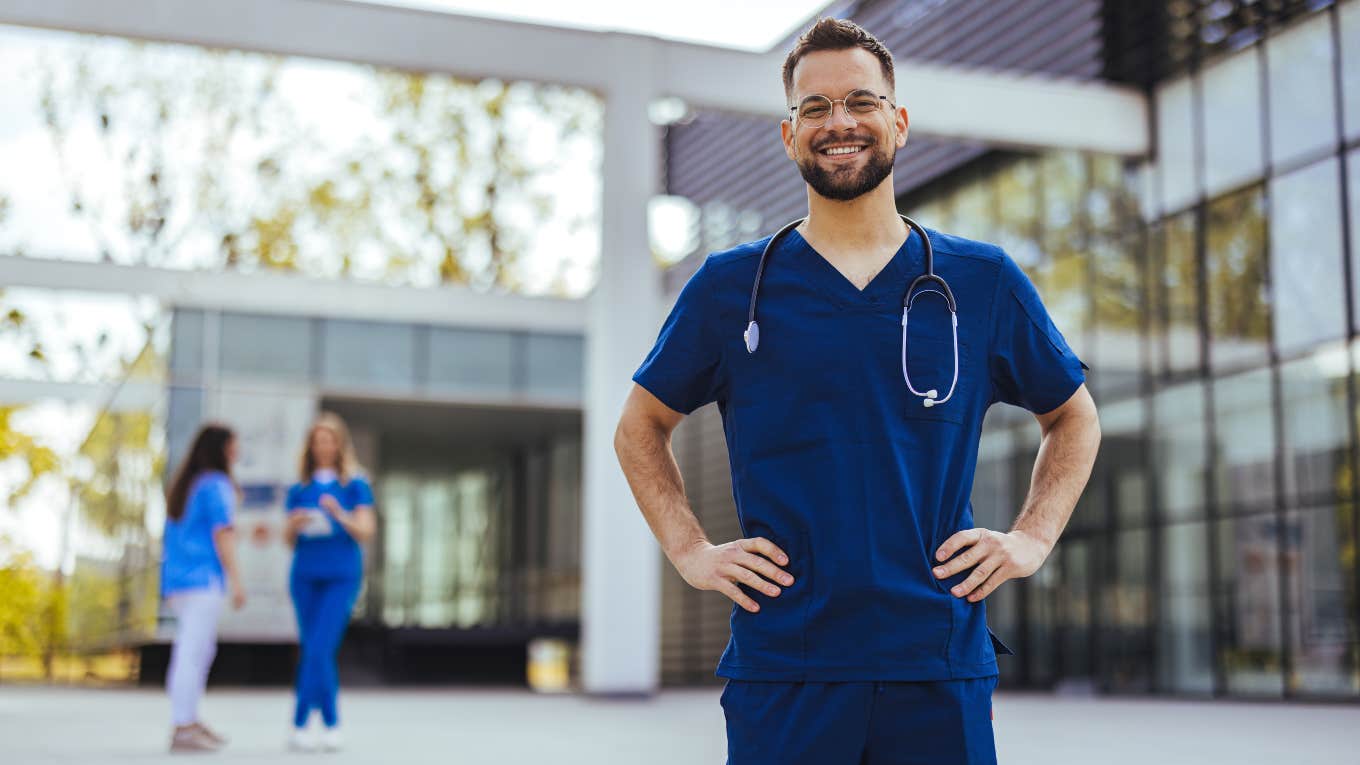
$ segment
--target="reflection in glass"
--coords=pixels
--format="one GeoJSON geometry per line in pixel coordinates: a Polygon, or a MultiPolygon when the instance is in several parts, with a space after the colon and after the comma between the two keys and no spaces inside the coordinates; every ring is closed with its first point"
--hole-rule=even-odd
{"type": "Polygon", "coordinates": [[[1357,643],[1357,618],[1353,606],[1356,595],[1356,548],[1351,532],[1355,509],[1351,503],[1288,513],[1289,532],[1286,559],[1289,569],[1289,633],[1294,652],[1295,689],[1306,693],[1360,695],[1360,647],[1357,643]]]}
{"type": "Polygon", "coordinates": [[[1160,230],[1161,256],[1159,263],[1160,286],[1154,285],[1152,292],[1158,314],[1165,373],[1175,377],[1199,371],[1201,353],[1198,314],[1198,282],[1195,258],[1195,217],[1192,211],[1165,220],[1160,230]]]}
{"type": "Polygon", "coordinates": [[[1160,185],[1162,211],[1172,211],[1182,209],[1193,202],[1198,192],[1195,176],[1196,160],[1193,109],[1193,90],[1190,78],[1181,78],[1160,86],[1155,92],[1158,146],[1157,169],[1160,185]]]}
{"type": "Polygon", "coordinates": [[[1160,391],[1153,398],[1153,454],[1162,514],[1168,519],[1203,516],[1205,499],[1206,441],[1204,412],[1205,402],[1203,384],[1192,383],[1160,391]]]}
{"type": "Polygon", "coordinates": [[[1274,178],[1271,183],[1272,214],[1270,231],[1271,251],[1270,275],[1274,291],[1275,337],[1279,351],[1286,355],[1323,341],[1342,337],[1345,332],[1345,287],[1342,257],[1339,167],[1336,159],[1328,159],[1298,171],[1274,178]]]}
{"type": "Polygon", "coordinates": [[[1038,265],[1043,257],[1038,237],[1040,210],[1040,197],[1038,187],[1038,163],[1032,159],[1022,159],[1014,161],[998,172],[993,181],[996,187],[999,218],[997,225],[997,242],[1020,266],[1028,271],[1038,265]]]}
{"type": "Polygon", "coordinates": [[[1329,14],[1319,12],[1298,25],[1269,37],[1266,44],[1270,114],[1271,160],[1278,167],[1311,153],[1335,146],[1336,136],[1335,100],[1332,96],[1333,66],[1332,39],[1329,14]]]}
{"type": "Polygon", "coordinates": [[[1286,480],[1290,498],[1306,503],[1324,502],[1347,499],[1353,483],[1350,474],[1350,434],[1347,399],[1347,377],[1349,373],[1344,344],[1321,349],[1307,357],[1281,365],[1286,449],[1286,480]]]}
{"type": "Polygon", "coordinates": [[[1100,539],[1093,537],[1067,538],[1058,548],[1062,570],[1057,590],[1058,618],[1058,642],[1060,649],[1062,679],[1066,681],[1091,679],[1094,673],[1094,656],[1095,646],[1092,614],[1094,597],[1091,587],[1094,580],[1093,568],[1105,559],[1101,552],[1100,539]]]}
{"type": "Polygon", "coordinates": [[[1350,139],[1360,136],[1360,4],[1350,2],[1341,4],[1339,8],[1342,70],[1343,74],[1342,85],[1346,137],[1350,139]]]}
{"type": "Polygon", "coordinates": [[[1211,197],[1233,187],[1260,178],[1263,170],[1263,148],[1261,116],[1260,59],[1256,47],[1237,52],[1205,68],[1202,79],[1206,194],[1211,197]]]}
{"type": "Polygon", "coordinates": [[[1106,671],[1106,683],[1110,690],[1118,692],[1132,692],[1149,690],[1151,686],[1152,655],[1150,593],[1150,532],[1147,528],[1122,529],[1115,538],[1115,580],[1103,600],[1102,649],[1106,671]]]}
{"type": "Polygon", "coordinates": [[[1162,617],[1157,636],[1158,686],[1165,691],[1206,694],[1213,691],[1213,677],[1209,620],[1210,600],[1209,596],[1207,531],[1205,521],[1168,525],[1159,530],[1162,565],[1160,580],[1162,617]]]}
{"type": "Polygon", "coordinates": [[[1276,436],[1271,394],[1272,376],[1268,367],[1250,372],[1214,380],[1214,418],[1217,463],[1215,467],[1217,501],[1227,512],[1245,512],[1269,508],[1275,505],[1275,473],[1276,436]]]}
{"type": "Polygon", "coordinates": [[[1150,499],[1146,469],[1148,446],[1145,424],[1146,406],[1142,398],[1130,398],[1098,406],[1101,428],[1101,443],[1086,494],[1103,504],[1112,502],[1114,506],[1107,515],[1121,529],[1147,524],[1150,517],[1150,499]]]}
{"type": "Polygon", "coordinates": [[[1264,190],[1257,186],[1210,202],[1207,216],[1207,286],[1210,341],[1210,361],[1215,368],[1266,361],[1269,352],[1270,310],[1267,294],[1266,228],[1264,190]]]}
{"type": "MultiPolygon", "coordinates": [[[[1280,591],[1280,530],[1275,514],[1267,513],[1217,521],[1219,570],[1215,602],[1220,634],[1219,647],[1229,692],[1238,695],[1279,695],[1283,693],[1280,591]]],[[[1285,529],[1286,539],[1297,535],[1297,529],[1285,529]]]]}
{"type": "Polygon", "coordinates": [[[1143,365],[1142,253],[1141,238],[1131,237],[1126,242],[1098,239],[1090,249],[1094,282],[1095,332],[1090,348],[1093,386],[1102,394],[1137,392],[1143,365]]]}

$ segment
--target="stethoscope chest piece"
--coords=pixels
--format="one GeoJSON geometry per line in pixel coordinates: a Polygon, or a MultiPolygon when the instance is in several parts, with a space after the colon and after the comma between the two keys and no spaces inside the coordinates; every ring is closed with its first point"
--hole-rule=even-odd
{"type": "Polygon", "coordinates": [[[748,353],[754,353],[759,345],[760,334],[758,323],[754,321],[750,321],[746,330],[744,331],[743,336],[748,353]]]}

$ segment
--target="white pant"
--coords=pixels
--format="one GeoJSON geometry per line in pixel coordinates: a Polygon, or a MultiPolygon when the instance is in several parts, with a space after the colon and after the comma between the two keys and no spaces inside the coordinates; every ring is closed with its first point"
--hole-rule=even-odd
{"type": "Polygon", "coordinates": [[[167,688],[171,703],[172,723],[179,727],[198,721],[198,707],[217,648],[217,627],[225,596],[214,588],[187,591],[171,595],[166,602],[176,618],[177,624],[167,676],[167,688]]]}

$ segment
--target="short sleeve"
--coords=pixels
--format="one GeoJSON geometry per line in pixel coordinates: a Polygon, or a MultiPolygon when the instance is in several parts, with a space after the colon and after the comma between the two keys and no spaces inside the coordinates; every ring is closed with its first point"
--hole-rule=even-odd
{"type": "Polygon", "coordinates": [[[288,489],[285,498],[284,508],[287,511],[298,509],[301,505],[301,484],[293,484],[288,489]]]}
{"type": "Polygon", "coordinates": [[[646,389],[669,408],[686,415],[698,408],[717,399],[721,361],[721,344],[717,341],[716,318],[712,309],[712,269],[707,260],[682,289],[651,350],[631,379],[646,389]]]}
{"type": "Polygon", "coordinates": [[[352,509],[363,506],[373,507],[374,499],[371,487],[366,479],[359,477],[355,477],[350,482],[347,488],[349,495],[349,508],[352,509]]]}
{"type": "Polygon", "coordinates": [[[989,360],[989,370],[993,391],[993,401],[1000,401],[1022,407],[1036,414],[1046,414],[1066,402],[1085,380],[1086,365],[1075,354],[1051,319],[1031,281],[1013,260],[1006,256],[1003,261],[994,300],[993,335],[989,360]]]}
{"type": "Polygon", "coordinates": [[[232,526],[236,497],[235,488],[230,479],[220,475],[215,475],[206,482],[200,490],[203,498],[205,511],[209,527],[214,531],[226,527],[232,526]]]}

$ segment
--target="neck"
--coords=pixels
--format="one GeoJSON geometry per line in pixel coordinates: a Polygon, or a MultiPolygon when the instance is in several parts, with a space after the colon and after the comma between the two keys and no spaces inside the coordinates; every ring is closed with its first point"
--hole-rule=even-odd
{"type": "Polygon", "coordinates": [[[809,241],[836,242],[836,249],[854,251],[878,252],[886,248],[896,251],[907,234],[905,225],[898,214],[893,193],[892,175],[890,175],[876,189],[853,200],[839,201],[827,199],[808,187],[809,215],[799,229],[809,241]]]}

